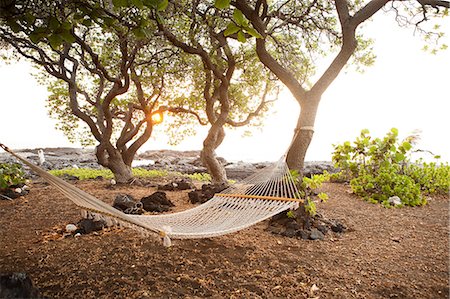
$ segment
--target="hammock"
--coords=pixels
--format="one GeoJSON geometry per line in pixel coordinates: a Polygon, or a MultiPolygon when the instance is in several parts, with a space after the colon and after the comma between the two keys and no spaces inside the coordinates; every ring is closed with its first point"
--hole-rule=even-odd
{"type": "Polygon", "coordinates": [[[0,143],[0,147],[21,161],[49,183],[60,191],[76,205],[84,210],[83,215],[97,220],[104,219],[109,225],[118,223],[139,230],[144,233],[151,232],[158,234],[163,237],[165,247],[171,245],[171,239],[203,238],[219,236],[242,230],[288,209],[295,209],[302,200],[298,198],[298,190],[287,166],[283,159],[272,165],[265,168],[250,176],[241,182],[233,185],[205,203],[191,209],[171,214],[153,215],[129,215],[118,210],[89,194],[59,178],[54,176],[11,151],[9,148],[0,143]]]}

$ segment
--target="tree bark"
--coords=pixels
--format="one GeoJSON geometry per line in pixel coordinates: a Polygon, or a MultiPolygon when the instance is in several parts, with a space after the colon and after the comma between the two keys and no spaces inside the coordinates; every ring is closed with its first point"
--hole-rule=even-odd
{"type": "Polygon", "coordinates": [[[312,95],[311,93],[307,93],[305,98],[302,102],[300,113],[295,130],[294,137],[287,154],[286,161],[290,169],[296,169],[302,176],[303,174],[304,161],[306,154],[314,133],[314,127],[318,106],[320,102],[320,97],[312,95]]]}
{"type": "Polygon", "coordinates": [[[109,164],[109,169],[113,172],[115,179],[117,183],[129,183],[133,178],[132,169],[130,165],[125,164],[121,158],[119,159],[110,159],[109,164]]]}
{"type": "Polygon", "coordinates": [[[225,136],[225,132],[223,126],[218,126],[214,124],[209,131],[208,135],[204,141],[202,150],[200,156],[203,164],[207,169],[208,173],[211,175],[212,183],[217,184],[227,184],[227,177],[225,169],[220,163],[217,158],[215,151],[222,142],[225,136]]]}
{"type": "Polygon", "coordinates": [[[107,151],[105,146],[100,145],[96,147],[96,154],[99,164],[111,170],[117,183],[126,183],[130,182],[133,178],[131,163],[126,163],[119,150],[115,149],[107,151]]]}

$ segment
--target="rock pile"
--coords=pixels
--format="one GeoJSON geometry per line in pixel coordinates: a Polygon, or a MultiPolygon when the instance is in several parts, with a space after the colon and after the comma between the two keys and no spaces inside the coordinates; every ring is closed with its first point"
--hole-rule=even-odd
{"type": "Polygon", "coordinates": [[[201,204],[204,203],[213,197],[217,193],[219,193],[226,189],[229,186],[226,184],[206,184],[202,185],[201,189],[197,189],[192,191],[188,193],[188,195],[190,202],[194,204],[199,203],[201,204]]]}
{"type": "Polygon", "coordinates": [[[14,185],[8,188],[4,189],[0,189],[0,200],[12,200],[24,195],[28,194],[30,189],[28,185],[22,184],[18,184],[20,185],[14,185]]]}
{"type": "Polygon", "coordinates": [[[269,223],[267,230],[273,233],[288,237],[313,240],[323,240],[326,234],[330,231],[337,233],[344,233],[347,229],[344,224],[337,220],[326,219],[319,213],[312,217],[308,217],[302,208],[296,210],[291,212],[289,216],[287,212],[282,212],[272,218],[269,223]]]}

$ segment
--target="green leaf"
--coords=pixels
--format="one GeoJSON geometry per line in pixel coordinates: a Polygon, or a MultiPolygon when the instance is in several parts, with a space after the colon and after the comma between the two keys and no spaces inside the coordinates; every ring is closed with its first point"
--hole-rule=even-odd
{"type": "Polygon", "coordinates": [[[68,31],[72,29],[72,24],[69,22],[66,21],[61,24],[61,28],[68,31]]]}
{"type": "Polygon", "coordinates": [[[256,38],[263,38],[263,36],[257,32],[254,28],[248,27],[244,29],[246,30],[245,31],[249,34],[256,38]]]}
{"type": "Polygon", "coordinates": [[[168,0],[161,0],[160,2],[159,0],[157,7],[157,11],[163,11],[167,8],[168,4],[168,0]]]}
{"type": "Polygon", "coordinates": [[[246,38],[244,33],[241,29],[239,32],[238,30],[237,37],[238,41],[244,43],[246,42],[246,38]]]}
{"type": "Polygon", "coordinates": [[[70,32],[71,31],[64,31],[60,33],[61,38],[68,43],[72,44],[73,43],[74,43],[76,39],[75,38],[70,32]]]}
{"type": "Polygon", "coordinates": [[[30,34],[29,37],[32,42],[36,44],[40,42],[45,36],[45,34],[36,32],[34,32],[30,34]]]}
{"type": "Polygon", "coordinates": [[[57,30],[60,26],[60,22],[55,17],[51,17],[49,21],[49,28],[53,31],[57,30]]]}
{"type": "Polygon", "coordinates": [[[90,27],[92,24],[92,20],[88,19],[84,19],[82,22],[82,24],[86,26],[86,27],[90,27]]]}
{"type": "Polygon", "coordinates": [[[8,21],[8,24],[11,29],[14,33],[17,33],[21,31],[22,29],[22,28],[17,22],[13,21],[8,21]]]}
{"type": "Polygon", "coordinates": [[[47,38],[51,47],[54,49],[58,49],[60,45],[61,45],[63,41],[60,35],[56,34],[53,34],[47,37],[47,38]]]}
{"type": "Polygon", "coordinates": [[[146,28],[142,28],[141,30],[143,33],[145,37],[150,38],[153,36],[153,31],[150,29],[146,28]]]}
{"type": "Polygon", "coordinates": [[[240,26],[239,28],[235,23],[231,22],[227,25],[226,31],[225,29],[224,34],[225,36],[229,36],[236,33],[240,30],[240,26]]]}
{"type": "Polygon", "coordinates": [[[245,18],[243,14],[240,10],[236,9],[235,9],[233,13],[233,18],[237,24],[243,26],[246,22],[245,23],[245,18]]]}
{"type": "Polygon", "coordinates": [[[412,145],[408,142],[406,141],[402,143],[402,147],[406,150],[404,151],[409,151],[412,147],[412,145]]]}
{"type": "Polygon", "coordinates": [[[119,8],[122,7],[127,7],[128,5],[128,1],[126,0],[112,0],[114,6],[119,8]]]}
{"type": "Polygon", "coordinates": [[[146,6],[150,8],[157,9],[158,5],[159,2],[156,0],[144,0],[143,3],[146,6]]]}
{"type": "Polygon", "coordinates": [[[113,25],[115,22],[116,21],[112,18],[108,17],[103,17],[102,20],[103,18],[103,23],[107,26],[113,26],[113,25]]]}
{"type": "Polygon", "coordinates": [[[27,23],[31,25],[34,24],[34,23],[36,19],[37,18],[29,13],[27,13],[24,18],[27,23]]]}
{"type": "Polygon", "coordinates": [[[220,9],[224,9],[229,7],[230,5],[231,0],[215,0],[215,4],[214,4],[216,8],[220,9]]]}
{"type": "Polygon", "coordinates": [[[320,192],[318,195],[319,198],[324,202],[326,202],[329,198],[328,194],[324,193],[325,192],[320,192]]]}
{"type": "Polygon", "coordinates": [[[142,1],[140,0],[130,0],[130,3],[140,9],[142,9],[144,6],[142,1]]]}
{"type": "Polygon", "coordinates": [[[394,159],[396,163],[397,161],[397,163],[402,161],[406,158],[404,154],[400,153],[396,153],[394,159]]]}

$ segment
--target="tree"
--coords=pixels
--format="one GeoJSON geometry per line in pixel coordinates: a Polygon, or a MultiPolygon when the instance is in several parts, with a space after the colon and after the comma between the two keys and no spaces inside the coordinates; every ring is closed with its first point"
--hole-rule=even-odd
{"type": "MultiPolygon", "coordinates": [[[[54,80],[46,79],[50,92],[49,106],[53,115],[61,119],[60,128],[70,135],[78,125],[77,120],[82,120],[97,143],[96,154],[99,164],[111,169],[118,182],[127,182],[132,178],[131,163],[138,149],[150,138],[154,126],[153,115],[161,113],[165,110],[171,110],[176,113],[183,112],[196,114],[181,107],[171,108],[164,94],[165,87],[179,78],[175,69],[179,64],[175,62],[176,52],[164,46],[164,40],[152,34],[155,30],[147,20],[138,14],[139,10],[135,7],[121,1],[106,2],[88,1],[2,1],[0,31],[0,39],[13,47],[19,56],[27,58],[41,69],[54,80]]],[[[145,2],[149,10],[162,11],[168,3],[154,0],[145,2]]],[[[90,140],[85,136],[81,139],[86,143],[90,140]]]]}
{"type": "Polygon", "coordinates": [[[434,37],[439,38],[440,33],[421,28],[430,17],[448,16],[449,1],[420,0],[414,1],[391,1],[387,0],[355,1],[338,0],[332,1],[278,1],[270,2],[263,0],[250,1],[242,0],[229,1],[225,0],[216,0],[216,6],[227,8],[230,4],[241,11],[254,27],[261,37],[256,40],[256,51],[260,61],[276,75],[278,79],[284,83],[299,104],[301,109],[294,135],[293,141],[287,155],[288,166],[301,172],[303,168],[305,155],[313,136],[316,115],[322,95],[352,58],[356,62],[368,65],[373,61],[373,57],[370,53],[370,41],[365,39],[357,32],[360,27],[384,7],[393,10],[396,14],[397,20],[407,24],[412,24],[428,38],[434,37]],[[305,62],[305,66],[310,65],[309,60],[328,53],[337,48],[337,54],[326,69],[314,83],[308,80],[314,72],[305,75],[298,66],[305,62]],[[291,65],[292,60],[298,64],[291,65]]]}
{"type": "MultiPolygon", "coordinates": [[[[162,34],[176,47],[198,58],[198,65],[202,66],[202,70],[194,68],[190,70],[197,74],[193,77],[202,78],[193,80],[196,86],[191,97],[196,98],[203,97],[204,101],[203,107],[207,120],[211,126],[203,143],[201,158],[211,176],[214,183],[228,183],[225,170],[216,157],[215,151],[225,138],[225,126],[237,127],[247,125],[266,108],[268,103],[267,96],[276,90],[275,86],[264,67],[255,60],[256,56],[252,47],[234,42],[236,38],[242,41],[246,38],[236,30],[222,30],[223,25],[231,16],[222,14],[212,4],[188,1],[173,3],[165,10],[163,15],[175,16],[162,21],[160,15],[154,19],[158,22],[158,27],[162,34]]],[[[233,21],[243,24],[244,19],[238,10],[232,17],[233,21]]]]}

